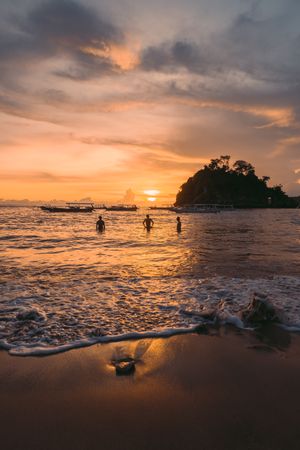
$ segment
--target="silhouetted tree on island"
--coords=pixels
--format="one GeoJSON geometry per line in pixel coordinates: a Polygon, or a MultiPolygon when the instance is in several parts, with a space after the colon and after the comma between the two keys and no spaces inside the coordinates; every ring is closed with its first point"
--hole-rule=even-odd
{"type": "Polygon", "coordinates": [[[270,188],[267,184],[270,179],[267,175],[260,178],[255,174],[255,169],[252,164],[242,160],[238,160],[230,168],[230,155],[224,155],[217,159],[213,159],[185,183],[181,187],[177,195],[175,205],[179,206],[187,204],[207,203],[232,204],[238,208],[288,207],[293,207],[297,206],[295,201],[287,196],[283,191],[281,184],[270,188]]]}

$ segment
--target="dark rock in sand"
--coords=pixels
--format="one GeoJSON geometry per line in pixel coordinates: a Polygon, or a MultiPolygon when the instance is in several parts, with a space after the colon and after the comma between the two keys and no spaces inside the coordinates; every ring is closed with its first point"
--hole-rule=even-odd
{"type": "Polygon", "coordinates": [[[198,325],[197,325],[195,329],[195,332],[199,334],[205,334],[205,335],[209,334],[209,329],[207,325],[202,323],[198,325]]]}
{"type": "MultiPolygon", "coordinates": [[[[270,324],[265,324],[257,329],[255,335],[258,340],[263,343],[267,345],[275,348],[281,351],[287,350],[291,344],[291,336],[289,332],[283,328],[276,326],[277,324],[272,323],[270,324]]],[[[286,323],[286,321],[283,322],[286,323]]]]}
{"type": "Polygon", "coordinates": [[[246,309],[241,312],[242,319],[246,324],[255,325],[260,325],[270,323],[282,323],[283,321],[282,313],[275,308],[270,301],[266,297],[255,294],[252,300],[246,309]]]}
{"type": "Polygon", "coordinates": [[[25,309],[22,309],[17,313],[16,318],[19,321],[34,321],[38,322],[46,320],[46,316],[43,312],[36,308],[32,308],[28,309],[24,308],[25,309]]]}
{"type": "Polygon", "coordinates": [[[117,375],[130,375],[134,373],[135,369],[135,361],[132,359],[131,359],[127,358],[129,359],[117,361],[114,363],[117,375]]]}

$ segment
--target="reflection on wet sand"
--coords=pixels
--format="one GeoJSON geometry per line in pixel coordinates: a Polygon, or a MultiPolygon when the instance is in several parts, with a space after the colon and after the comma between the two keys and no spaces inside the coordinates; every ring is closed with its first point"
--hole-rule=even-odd
{"type": "Polygon", "coordinates": [[[255,331],[255,336],[258,341],[272,348],[277,349],[281,351],[287,351],[291,344],[291,336],[290,332],[285,329],[281,326],[271,324],[263,326],[255,331]]]}
{"type": "Polygon", "coordinates": [[[291,346],[286,348],[285,359],[277,353],[268,353],[249,350],[248,345],[257,338],[246,333],[220,328],[217,334],[179,336],[167,339],[136,341],[95,346],[45,358],[31,358],[25,359],[10,357],[6,352],[0,352],[0,376],[3,381],[0,386],[1,405],[0,420],[2,425],[1,440],[7,450],[24,448],[24,441],[31,450],[62,448],[66,450],[99,449],[99,444],[107,450],[158,449],[193,450],[201,445],[205,449],[216,450],[248,448],[252,450],[268,449],[279,450],[286,448],[296,450],[294,443],[298,443],[297,415],[299,394],[300,360],[300,338],[296,335],[291,346]],[[130,377],[117,377],[111,359],[124,355],[138,359],[135,372],[130,377]]]}

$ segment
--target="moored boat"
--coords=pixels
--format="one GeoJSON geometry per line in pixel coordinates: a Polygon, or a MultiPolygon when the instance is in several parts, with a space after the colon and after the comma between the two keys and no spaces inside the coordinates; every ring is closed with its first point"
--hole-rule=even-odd
{"type": "Polygon", "coordinates": [[[127,205],[121,204],[119,205],[113,205],[105,207],[105,210],[108,211],[137,211],[138,207],[135,205],[127,205]]]}
{"type": "Polygon", "coordinates": [[[157,206],[153,205],[155,206],[150,206],[149,209],[152,210],[172,210],[173,207],[171,206],[157,206]]]}
{"type": "Polygon", "coordinates": [[[40,207],[43,211],[45,211],[53,213],[89,213],[93,211],[94,211],[94,207],[92,203],[74,202],[69,202],[64,206],[63,206],[44,205],[40,207]]]}
{"type": "Polygon", "coordinates": [[[106,209],[106,205],[104,204],[100,204],[94,203],[96,204],[93,204],[94,209],[97,210],[104,210],[106,209]]]}
{"type": "Polygon", "coordinates": [[[186,205],[177,207],[173,207],[169,210],[179,214],[182,213],[219,213],[221,210],[220,205],[214,204],[195,204],[191,205],[186,205]]]}

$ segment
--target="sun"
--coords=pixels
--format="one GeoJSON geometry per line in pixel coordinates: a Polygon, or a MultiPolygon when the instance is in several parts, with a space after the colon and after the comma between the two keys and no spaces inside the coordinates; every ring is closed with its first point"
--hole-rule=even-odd
{"type": "Polygon", "coordinates": [[[152,197],[157,195],[161,192],[159,190],[155,189],[151,189],[149,190],[144,190],[144,194],[148,195],[152,197]]]}
{"type": "Polygon", "coordinates": [[[158,199],[155,197],[149,197],[148,196],[147,201],[152,202],[154,202],[158,199]]]}

